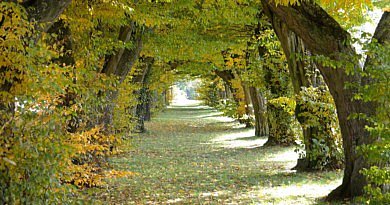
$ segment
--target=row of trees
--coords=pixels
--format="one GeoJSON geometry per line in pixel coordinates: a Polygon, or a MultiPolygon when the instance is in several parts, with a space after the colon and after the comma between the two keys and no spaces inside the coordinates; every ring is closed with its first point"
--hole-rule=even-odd
{"type": "Polygon", "coordinates": [[[103,177],[121,176],[132,173],[107,172],[106,156],[119,152],[118,145],[132,133],[144,131],[143,121],[150,119],[151,111],[164,107],[170,97],[169,87],[179,79],[190,76],[204,79],[200,92],[207,103],[221,108],[248,126],[255,125],[257,136],[269,136],[268,145],[290,145],[300,139],[303,145],[303,151],[296,168],[300,170],[313,170],[345,167],[343,184],[329,195],[329,199],[351,198],[363,194],[363,187],[369,184],[368,193],[377,200],[390,200],[385,184],[389,183],[388,158],[388,81],[390,13],[385,10],[372,39],[363,45],[368,56],[363,69],[359,61],[362,57],[354,50],[348,28],[361,22],[361,11],[371,3],[335,1],[333,6],[326,6],[328,2],[248,0],[236,1],[215,1],[203,0],[189,1],[70,0],[62,1],[34,0],[0,2],[1,95],[0,106],[1,145],[0,158],[1,203],[43,202],[67,200],[69,183],[80,187],[101,185],[103,177]]]}
{"type": "Polygon", "coordinates": [[[56,203],[69,200],[72,187],[89,187],[102,185],[104,178],[128,175],[133,173],[110,170],[106,160],[107,156],[120,152],[117,147],[133,133],[143,130],[143,120],[148,117],[149,109],[162,107],[163,99],[161,94],[167,89],[172,78],[164,70],[167,66],[161,63],[156,63],[153,57],[140,54],[143,43],[144,33],[148,32],[147,27],[131,19],[132,11],[128,1],[64,1],[1,1],[0,6],[1,91],[0,110],[1,143],[0,154],[0,180],[1,184],[0,204],[39,203],[56,203]],[[152,107],[145,96],[153,96],[154,102],[152,107]],[[152,72],[152,64],[156,70],[152,72]]]}

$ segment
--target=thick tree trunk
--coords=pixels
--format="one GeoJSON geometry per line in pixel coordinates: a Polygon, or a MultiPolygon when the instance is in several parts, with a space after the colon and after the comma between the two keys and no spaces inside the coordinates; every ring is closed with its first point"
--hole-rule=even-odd
{"type": "MultiPolygon", "coordinates": [[[[345,166],[343,184],[329,194],[328,199],[340,199],[358,196],[362,195],[366,180],[360,173],[363,167],[367,164],[363,158],[357,154],[356,147],[373,140],[365,129],[366,121],[361,119],[349,119],[350,115],[356,113],[363,113],[371,116],[375,110],[375,105],[352,99],[356,91],[350,88],[345,88],[348,82],[361,82],[361,77],[357,73],[353,75],[347,75],[344,69],[340,68],[334,69],[317,64],[326,82],[335,101],[338,116],[343,139],[343,145],[345,157],[345,166]]],[[[288,28],[299,36],[303,41],[308,49],[314,54],[327,56],[332,60],[347,62],[356,69],[359,69],[358,63],[344,58],[345,56],[354,57],[356,56],[354,49],[345,42],[349,42],[350,36],[341,26],[322,9],[317,5],[313,3],[304,1],[297,5],[288,7],[275,4],[267,0],[262,0],[263,7],[266,11],[266,13],[271,19],[275,16],[285,23],[288,28]]],[[[378,29],[387,29],[383,36],[389,36],[389,15],[386,11],[380,23],[383,27],[378,26],[378,29]]]]}
{"type": "Polygon", "coordinates": [[[268,136],[269,134],[268,122],[267,115],[266,100],[262,94],[255,87],[251,86],[249,89],[251,97],[254,112],[255,118],[255,136],[268,136]]]}
{"type": "Polygon", "coordinates": [[[233,97],[231,87],[230,88],[229,84],[224,81],[224,86],[225,96],[225,100],[230,98],[231,100],[233,97]]]}
{"type": "MultiPolygon", "coordinates": [[[[314,65],[309,65],[303,59],[303,58],[307,53],[302,40],[295,33],[290,31],[285,24],[279,20],[275,15],[270,21],[280,41],[284,52],[287,58],[289,71],[293,86],[295,95],[300,96],[302,87],[316,87],[323,84],[316,76],[315,71],[313,68],[314,65]],[[309,66],[312,68],[309,71],[309,66]]],[[[302,127],[306,156],[297,160],[297,164],[293,169],[300,171],[308,171],[322,168],[326,169],[339,167],[340,162],[336,160],[326,160],[327,156],[327,153],[312,152],[315,145],[313,141],[320,133],[321,127],[331,128],[330,122],[326,125],[322,124],[319,126],[305,126],[307,123],[307,118],[301,116],[302,113],[311,111],[302,109],[302,102],[297,102],[295,110],[295,115],[302,127]],[[323,167],[319,167],[318,163],[323,160],[329,162],[323,167]]],[[[337,150],[329,150],[333,151],[337,152],[337,150]]],[[[316,115],[316,112],[311,114],[316,115]]],[[[330,130],[328,133],[332,133],[330,130]]],[[[335,139],[333,141],[334,144],[335,139]]]]}
{"type": "Polygon", "coordinates": [[[29,15],[29,19],[32,21],[36,21],[38,23],[36,28],[40,31],[46,32],[63,11],[68,7],[71,2],[71,0],[25,0],[20,3],[27,9],[29,15]]]}
{"type": "Polygon", "coordinates": [[[242,86],[244,91],[245,97],[246,109],[246,113],[251,116],[255,115],[254,114],[254,111],[251,97],[250,93],[250,89],[248,85],[246,83],[242,82],[242,86]]]}
{"type": "Polygon", "coordinates": [[[214,71],[216,75],[222,79],[229,88],[230,89],[232,89],[232,85],[231,80],[233,80],[235,77],[231,70],[216,70],[214,71]]]}
{"type": "MultiPolygon", "coordinates": [[[[118,65],[122,59],[123,54],[124,54],[127,49],[123,48],[121,48],[121,49],[117,51],[115,55],[108,56],[105,64],[102,71],[100,72],[105,73],[108,75],[113,74],[117,71],[118,65]]],[[[134,22],[132,22],[131,25],[122,26],[120,29],[119,38],[117,39],[123,42],[127,42],[131,41],[132,36],[133,38],[135,27],[134,22]]]]}
{"type": "Polygon", "coordinates": [[[241,121],[241,123],[245,124],[245,127],[248,128],[252,128],[253,126],[253,122],[251,118],[252,115],[253,117],[253,109],[251,105],[251,102],[249,90],[248,86],[242,81],[239,74],[236,74],[236,78],[240,80],[241,87],[244,97],[245,98],[240,98],[240,101],[244,104],[245,108],[245,114],[246,116],[241,121]]]}
{"type": "Polygon", "coordinates": [[[51,27],[55,21],[64,11],[70,4],[72,0],[25,0],[20,3],[22,4],[27,10],[30,21],[36,22],[35,27],[37,31],[32,37],[35,42],[39,40],[41,36],[42,32],[47,32],[51,27]]]}
{"type": "Polygon", "coordinates": [[[149,89],[148,88],[146,95],[147,95],[146,98],[147,100],[144,105],[144,111],[145,109],[144,117],[144,121],[150,121],[151,119],[152,114],[151,111],[152,100],[152,96],[149,89]]]}
{"type": "MultiPolygon", "coordinates": [[[[126,42],[131,41],[134,45],[134,47],[130,49],[128,48],[123,48],[118,51],[114,54],[106,57],[106,62],[101,72],[110,75],[114,75],[118,77],[119,83],[123,82],[137,60],[142,49],[142,33],[136,24],[134,22],[129,25],[120,28],[119,40],[126,42]]],[[[98,120],[98,124],[102,124],[106,133],[112,132],[111,125],[112,125],[113,115],[114,101],[117,99],[118,95],[117,91],[107,91],[105,95],[107,103],[103,107],[102,111],[104,116],[98,120]]]]}

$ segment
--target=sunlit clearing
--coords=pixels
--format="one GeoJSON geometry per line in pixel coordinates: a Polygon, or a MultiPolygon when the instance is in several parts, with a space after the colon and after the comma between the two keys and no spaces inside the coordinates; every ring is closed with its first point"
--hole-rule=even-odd
{"type": "Polygon", "coordinates": [[[221,122],[232,122],[236,121],[232,118],[224,116],[221,115],[223,114],[219,112],[219,113],[205,115],[199,116],[202,118],[208,118],[210,120],[221,122]]]}
{"type": "Polygon", "coordinates": [[[200,118],[216,118],[221,117],[222,114],[223,116],[223,112],[212,112],[214,113],[209,113],[202,115],[197,116],[200,118]]]}
{"type": "Polygon", "coordinates": [[[223,135],[213,139],[213,140],[210,141],[217,144],[221,147],[226,148],[252,148],[261,147],[266,142],[266,138],[254,137],[254,129],[246,129],[239,132],[235,132],[230,134],[223,135]]]}
{"type": "Polygon", "coordinates": [[[208,192],[206,192],[202,193],[198,196],[202,198],[213,197],[219,197],[223,195],[226,195],[232,193],[229,191],[225,191],[226,190],[222,191],[208,192]]]}
{"type": "Polygon", "coordinates": [[[307,184],[296,185],[284,186],[275,186],[271,188],[264,189],[260,192],[264,195],[274,198],[281,198],[294,196],[299,197],[308,197],[317,198],[322,196],[326,196],[327,194],[341,183],[341,180],[337,179],[326,184],[317,184],[313,183],[311,185],[309,181],[304,182],[307,184]]]}
{"type": "Polygon", "coordinates": [[[254,201],[261,201],[261,204],[314,204],[315,201],[324,197],[332,190],[336,188],[341,182],[341,179],[334,180],[328,181],[322,183],[314,181],[305,181],[298,184],[294,183],[289,185],[284,185],[272,184],[268,187],[256,186],[252,187],[248,192],[244,192],[237,196],[236,200],[240,201],[240,199],[251,199],[254,201]]]}
{"type": "MultiPolygon", "coordinates": [[[[166,203],[170,204],[175,203],[179,203],[183,201],[183,199],[181,198],[177,198],[175,199],[171,199],[166,202],[166,203]]],[[[151,204],[153,204],[153,201],[151,201],[151,204]]]]}
{"type": "Polygon", "coordinates": [[[270,156],[269,156],[267,160],[269,161],[282,162],[293,161],[295,163],[299,156],[299,154],[292,149],[286,149],[285,151],[277,153],[278,154],[273,154],[270,156]]]}
{"type": "Polygon", "coordinates": [[[196,89],[199,83],[197,79],[192,81],[182,81],[178,82],[174,85],[171,88],[173,98],[172,99],[172,106],[193,106],[201,104],[201,101],[197,100],[196,99],[198,94],[196,93],[196,89]]]}

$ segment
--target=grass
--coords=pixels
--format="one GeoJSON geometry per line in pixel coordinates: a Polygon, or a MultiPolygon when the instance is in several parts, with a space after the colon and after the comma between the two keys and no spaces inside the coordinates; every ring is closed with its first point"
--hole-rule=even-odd
{"type": "Polygon", "coordinates": [[[95,204],[326,204],[321,199],[341,182],[341,171],[304,173],[297,173],[290,170],[296,164],[297,154],[293,151],[295,147],[262,147],[267,138],[254,137],[254,130],[244,128],[230,118],[224,117],[218,112],[208,107],[191,105],[193,106],[177,106],[171,107],[146,124],[147,132],[133,139],[132,149],[127,153],[110,159],[111,163],[115,169],[136,172],[135,176],[124,178],[111,179],[105,188],[99,188],[89,189],[85,194],[95,204]]]}

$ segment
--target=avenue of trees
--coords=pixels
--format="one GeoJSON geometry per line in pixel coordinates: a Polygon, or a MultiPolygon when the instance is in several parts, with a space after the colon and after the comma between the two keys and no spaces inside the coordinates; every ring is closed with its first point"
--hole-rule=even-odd
{"type": "Polygon", "coordinates": [[[119,148],[136,133],[145,131],[144,122],[168,105],[172,97],[170,88],[175,82],[185,79],[202,79],[198,91],[200,99],[249,127],[254,127],[256,136],[268,136],[267,146],[297,145],[300,156],[294,169],[301,171],[344,170],[343,183],[328,195],[327,200],[352,199],[363,195],[368,203],[389,203],[390,163],[389,101],[390,35],[390,8],[386,1],[312,0],[229,0],[223,1],[201,0],[147,0],[143,1],[121,0],[5,0],[0,3],[0,204],[45,203],[66,202],[74,188],[101,186],[104,178],[130,175],[134,173],[111,170],[106,157],[123,152],[119,148]],[[354,39],[355,29],[369,21],[368,13],[374,9],[382,13],[373,35],[363,32],[360,37],[354,39]]]}

